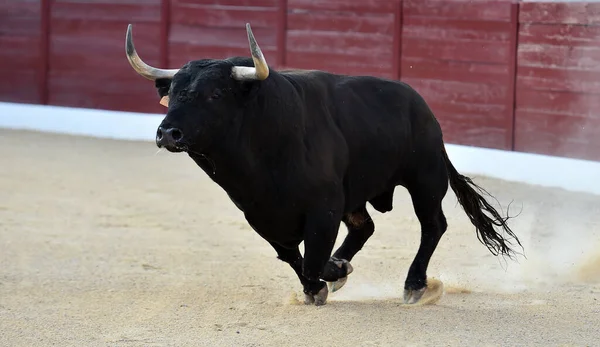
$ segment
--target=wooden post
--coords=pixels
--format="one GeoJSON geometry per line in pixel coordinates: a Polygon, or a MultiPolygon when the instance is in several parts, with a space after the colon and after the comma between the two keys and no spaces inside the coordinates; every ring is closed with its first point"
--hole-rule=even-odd
{"type": "Polygon", "coordinates": [[[402,44],[403,8],[403,0],[397,0],[394,12],[394,27],[393,48],[392,61],[393,73],[393,78],[399,80],[401,79],[401,68],[402,48],[402,44]]]}
{"type": "Polygon", "coordinates": [[[286,63],[286,52],[287,48],[286,44],[287,26],[287,0],[279,0],[278,13],[277,43],[277,59],[276,63],[278,69],[284,68],[286,63]]]}
{"type": "Polygon", "coordinates": [[[506,148],[515,151],[515,137],[516,115],[516,88],[517,74],[518,56],[519,10],[520,4],[514,1],[511,5],[510,11],[511,11],[510,17],[511,19],[510,40],[509,71],[507,107],[507,112],[510,112],[507,116],[507,129],[509,129],[506,136],[506,148]]]}
{"type": "Polygon", "coordinates": [[[163,68],[168,68],[169,60],[169,43],[170,21],[170,6],[171,0],[162,0],[161,3],[160,33],[160,51],[159,56],[160,66],[163,68]]]}
{"type": "Polygon", "coordinates": [[[49,100],[48,81],[49,72],[50,44],[50,23],[51,7],[50,0],[40,0],[40,33],[38,65],[38,91],[40,104],[48,104],[49,100]]]}

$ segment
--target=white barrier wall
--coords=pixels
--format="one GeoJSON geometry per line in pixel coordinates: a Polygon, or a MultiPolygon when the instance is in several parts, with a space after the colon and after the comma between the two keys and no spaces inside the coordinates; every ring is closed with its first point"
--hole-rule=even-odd
{"type": "MultiPolygon", "coordinates": [[[[596,194],[600,194],[600,163],[589,161],[540,155],[448,144],[446,146],[449,157],[458,170],[466,174],[487,176],[506,180],[596,194]]],[[[18,129],[127,140],[154,141],[156,130],[164,115],[135,113],[36,105],[0,102],[0,127],[18,129]]]]}

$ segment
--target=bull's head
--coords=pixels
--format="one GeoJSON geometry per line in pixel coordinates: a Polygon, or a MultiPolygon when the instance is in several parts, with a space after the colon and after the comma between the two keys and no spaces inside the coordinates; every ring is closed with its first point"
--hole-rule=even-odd
{"type": "Polygon", "coordinates": [[[154,81],[160,95],[162,104],[168,107],[168,112],[157,130],[156,141],[157,147],[163,147],[172,152],[178,152],[191,150],[200,151],[211,143],[212,139],[225,135],[224,131],[238,123],[244,106],[252,96],[259,82],[269,77],[269,67],[255,39],[249,24],[246,25],[252,59],[242,58],[232,58],[224,60],[201,59],[189,62],[179,69],[158,69],[143,62],[135,50],[132,37],[132,27],[130,23],[126,36],[126,54],[131,65],[138,74],[150,80],[154,81]]]}

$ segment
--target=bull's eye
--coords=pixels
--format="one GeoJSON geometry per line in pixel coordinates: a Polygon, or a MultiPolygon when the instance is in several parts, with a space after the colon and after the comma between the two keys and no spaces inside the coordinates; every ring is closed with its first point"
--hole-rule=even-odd
{"type": "Polygon", "coordinates": [[[187,90],[183,90],[177,94],[177,100],[181,102],[186,102],[190,99],[189,95],[189,93],[187,90]]]}
{"type": "Polygon", "coordinates": [[[215,89],[209,97],[209,100],[214,100],[219,99],[222,95],[222,93],[220,89],[215,89]]]}
{"type": "Polygon", "coordinates": [[[190,102],[197,98],[199,93],[197,92],[185,90],[181,90],[177,95],[177,99],[178,101],[183,103],[190,102]]]}

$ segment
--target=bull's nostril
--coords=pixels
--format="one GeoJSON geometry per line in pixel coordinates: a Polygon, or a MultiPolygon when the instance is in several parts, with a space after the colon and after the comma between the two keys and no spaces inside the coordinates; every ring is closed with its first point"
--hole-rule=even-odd
{"type": "Polygon", "coordinates": [[[163,136],[162,130],[160,127],[157,131],[157,134],[156,135],[158,140],[161,140],[163,136]]]}
{"type": "Polygon", "coordinates": [[[181,131],[178,129],[173,129],[171,132],[171,136],[175,141],[179,141],[181,140],[183,136],[181,131]]]}

